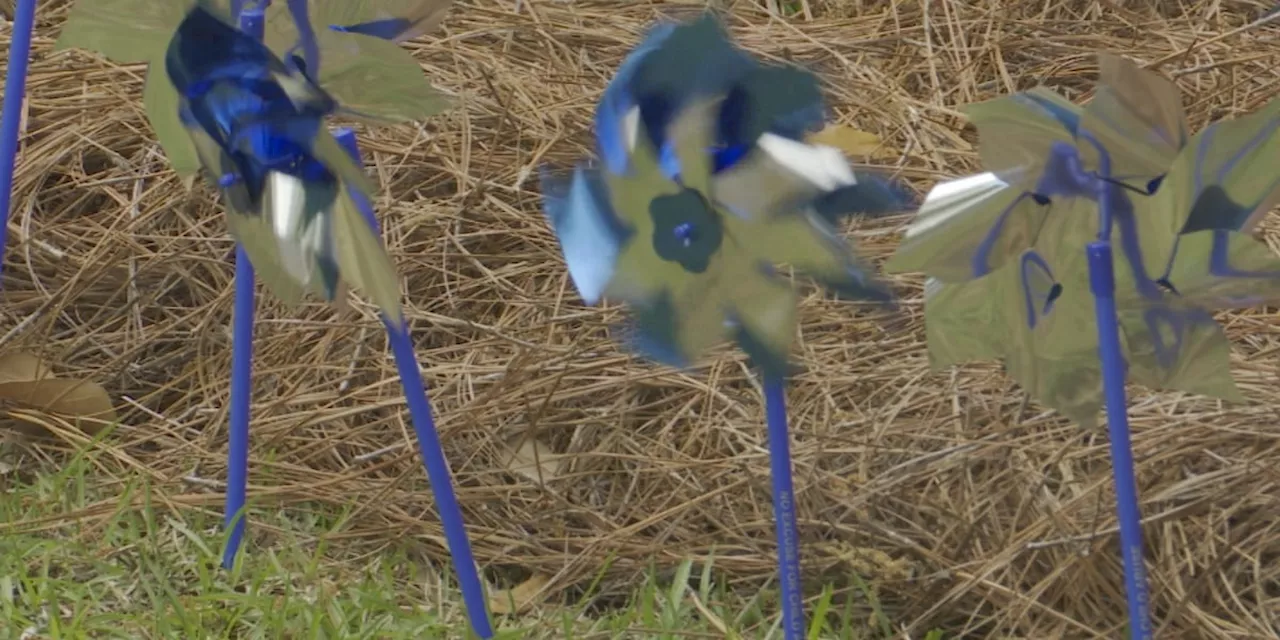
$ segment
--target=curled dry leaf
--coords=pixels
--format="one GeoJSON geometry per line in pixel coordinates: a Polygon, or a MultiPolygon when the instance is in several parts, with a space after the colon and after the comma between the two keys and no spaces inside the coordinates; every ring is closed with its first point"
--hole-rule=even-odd
{"type": "Polygon", "coordinates": [[[516,436],[507,442],[507,454],[504,460],[504,468],[511,473],[528,479],[536,483],[542,483],[556,478],[560,471],[561,455],[554,453],[550,446],[533,437],[532,435],[525,433],[516,436]]]}
{"type": "MultiPolygon", "coordinates": [[[[108,392],[96,383],[88,380],[60,379],[52,377],[52,368],[38,357],[25,353],[0,354],[0,402],[7,402],[40,411],[60,414],[83,419],[77,421],[79,427],[91,435],[118,418],[108,392]]],[[[19,424],[14,427],[27,435],[43,435],[43,430],[28,424],[19,424]]]]}
{"type": "Polygon", "coordinates": [[[892,150],[885,146],[879,136],[844,125],[836,124],[830,124],[820,131],[809,136],[808,142],[814,144],[820,144],[837,148],[849,156],[862,157],[883,157],[895,155],[892,150]]]}
{"type": "Polygon", "coordinates": [[[550,583],[550,577],[543,574],[534,573],[530,578],[510,589],[503,589],[492,592],[489,597],[489,606],[492,612],[498,614],[516,614],[524,612],[535,603],[537,597],[545,586],[550,583]]]}

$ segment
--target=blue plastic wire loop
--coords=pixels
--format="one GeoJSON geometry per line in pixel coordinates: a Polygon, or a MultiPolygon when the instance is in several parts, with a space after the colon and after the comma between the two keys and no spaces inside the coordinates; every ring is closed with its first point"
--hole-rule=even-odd
{"type": "MultiPolygon", "coordinates": [[[[224,568],[231,569],[242,543],[247,517],[245,510],[247,487],[249,425],[252,390],[252,368],[255,301],[255,276],[253,268],[241,246],[237,244],[235,254],[236,269],[233,318],[232,361],[228,434],[228,473],[224,512],[224,527],[230,530],[224,550],[222,562],[224,568]]],[[[263,39],[265,24],[265,10],[270,0],[263,0],[258,6],[244,9],[238,17],[241,29],[259,39],[263,39]]]]}
{"type": "Polygon", "coordinates": [[[1127,414],[1125,361],[1122,354],[1114,293],[1115,288],[1112,250],[1109,242],[1100,241],[1088,244],[1087,251],[1091,289],[1095,299],[1096,319],[1114,480],[1130,623],[1130,637],[1134,640],[1148,640],[1153,637],[1149,613],[1149,595],[1144,562],[1143,538],[1127,414]]]}
{"type": "Polygon", "coordinates": [[[15,8],[5,85],[3,111],[0,115],[0,264],[2,264],[7,243],[8,222],[11,202],[13,177],[15,166],[25,89],[35,12],[35,0],[18,0],[15,8]]]}
{"type": "MultiPolygon", "coordinates": [[[[390,318],[384,314],[383,319],[401,380],[406,402],[418,441],[421,455],[435,499],[453,565],[473,632],[481,638],[486,640],[494,636],[487,610],[487,604],[447,462],[434,421],[431,408],[407,325],[402,318],[390,318]]],[[[352,199],[375,233],[380,233],[373,207],[364,194],[352,191],[352,199]]],[[[360,158],[356,137],[350,129],[343,128],[335,131],[335,137],[359,164],[360,158]]]]}
{"type": "Polygon", "coordinates": [[[806,627],[804,611],[798,530],[796,518],[796,502],[794,492],[785,393],[785,379],[766,375],[763,382],[766,412],[775,526],[784,635],[787,640],[800,640],[805,637],[806,627]]]}

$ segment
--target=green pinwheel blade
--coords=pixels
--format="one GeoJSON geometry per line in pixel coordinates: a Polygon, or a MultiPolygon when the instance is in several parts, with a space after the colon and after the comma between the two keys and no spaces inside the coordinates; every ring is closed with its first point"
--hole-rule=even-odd
{"type": "Polygon", "coordinates": [[[311,147],[312,154],[330,171],[342,181],[346,183],[351,187],[367,195],[376,194],[377,186],[357,161],[345,150],[328,129],[322,127],[315,137],[311,147]]]}
{"type": "Polygon", "coordinates": [[[925,323],[927,348],[931,366],[936,370],[974,360],[991,360],[1004,358],[1008,346],[1007,315],[992,300],[1002,297],[1001,288],[1016,284],[1010,279],[1011,270],[1002,269],[983,278],[966,282],[947,284],[935,278],[928,278],[925,283],[925,323]]]}
{"type": "Polygon", "coordinates": [[[644,303],[663,291],[684,286],[689,274],[679,263],[663,259],[654,250],[656,224],[651,209],[656,198],[679,195],[683,189],[663,173],[654,149],[645,136],[637,134],[631,156],[630,170],[625,176],[605,172],[605,184],[619,221],[630,233],[630,238],[621,248],[613,274],[605,290],[605,295],[637,304],[644,303]]]}
{"type": "Polygon", "coordinates": [[[754,277],[750,274],[745,274],[736,285],[735,301],[730,316],[738,326],[737,341],[753,362],[767,375],[787,375],[790,348],[796,332],[796,314],[797,296],[790,286],[776,278],[765,275],[754,277]]]}
{"type": "Polygon", "coordinates": [[[1196,134],[1183,149],[1153,195],[1133,198],[1136,219],[1147,271],[1153,274],[1163,273],[1171,267],[1180,235],[1206,229],[1251,229],[1280,197],[1280,99],[1274,99],[1260,111],[1236,119],[1214,122],[1196,134]]]}
{"type": "Polygon", "coordinates": [[[1059,246],[1025,250],[988,275],[967,282],[947,283],[932,278],[926,285],[926,329],[931,365],[939,368],[973,359],[1004,358],[1009,375],[1039,402],[1083,424],[1092,424],[1100,407],[1102,395],[1092,295],[1090,291],[1084,247],[1090,236],[1073,218],[1091,213],[1092,205],[1083,199],[1070,199],[1045,222],[1043,236],[1059,246]]]}
{"type": "Polygon", "coordinates": [[[1168,80],[1118,56],[1104,53],[1099,56],[1100,84],[1093,98],[1084,109],[1080,122],[1079,152],[1084,169],[1102,173],[1103,161],[1100,149],[1105,150],[1108,176],[1144,192],[1152,180],[1164,174],[1189,138],[1189,132],[1177,87],[1168,80]]]}
{"type": "Polygon", "coordinates": [[[274,241],[275,266],[282,268],[289,278],[303,286],[325,301],[334,302],[340,294],[338,268],[332,258],[333,214],[339,194],[334,183],[316,182],[309,183],[293,175],[274,171],[267,174],[262,197],[262,206],[259,216],[269,224],[274,241]]]}
{"type": "MultiPolygon", "coordinates": [[[[375,123],[395,123],[421,120],[448,109],[452,104],[450,99],[430,85],[423,70],[408,51],[397,43],[366,35],[335,32],[327,27],[338,22],[329,20],[328,15],[345,16],[345,11],[323,10],[334,3],[322,3],[311,12],[311,20],[320,54],[318,84],[339,103],[342,113],[375,123]]],[[[269,8],[266,38],[267,46],[279,56],[288,51],[298,42],[298,31],[284,2],[276,2],[269,8]]],[[[352,2],[352,11],[360,15],[372,15],[370,9],[356,10],[365,3],[352,2]]]]}
{"type": "Polygon", "coordinates": [[[1084,425],[1092,425],[1102,404],[1102,390],[1094,301],[1089,285],[1085,244],[1065,237],[1058,255],[1043,255],[1033,250],[1029,255],[1040,255],[1052,268],[1052,278],[1046,278],[1032,263],[1020,262],[1013,265],[1015,286],[1006,287],[1002,305],[1009,318],[1009,373],[1043,404],[1084,425]]]}
{"type": "Polygon", "coordinates": [[[1244,233],[1223,229],[1209,229],[1186,234],[1179,237],[1176,254],[1166,279],[1175,290],[1176,306],[1213,310],[1243,308],[1280,301],[1280,258],[1264,243],[1244,233]]]}
{"type": "Polygon", "coordinates": [[[193,175],[201,169],[201,163],[192,140],[179,115],[179,97],[168,77],[162,64],[151,64],[148,68],[144,90],[144,105],[148,119],[159,142],[175,172],[184,177],[193,175]]]}
{"type": "Polygon", "coordinates": [[[889,296],[887,287],[873,278],[873,269],[856,259],[847,243],[840,238],[825,220],[812,212],[801,212],[777,216],[754,222],[737,221],[734,216],[725,216],[726,234],[746,255],[754,256],[760,264],[771,266],[787,264],[804,274],[814,278],[835,292],[855,298],[871,298],[887,301],[889,296]]]}
{"type": "Polygon", "coordinates": [[[400,282],[394,265],[381,242],[354,202],[349,185],[344,185],[336,200],[332,214],[332,237],[335,256],[341,276],[370,298],[375,305],[391,319],[397,322],[403,322],[403,312],[401,302],[400,282]]]}
{"type": "Polygon", "coordinates": [[[1214,122],[1198,133],[1181,153],[1157,191],[1139,211],[1139,215],[1164,216],[1183,233],[1212,228],[1251,231],[1280,199],[1280,98],[1274,98],[1257,112],[1233,119],[1214,122]]]}
{"type": "Polygon", "coordinates": [[[668,128],[666,138],[671,146],[679,165],[680,183],[687,188],[700,192],[703,196],[709,198],[713,196],[712,179],[714,160],[710,151],[714,143],[717,111],[716,102],[704,101],[689,105],[676,115],[668,128]]]}
{"type": "Polygon", "coordinates": [[[1245,400],[1232,376],[1230,365],[1230,345],[1220,327],[1210,314],[1197,310],[1185,310],[1159,305],[1146,305],[1120,311],[1119,318],[1129,375],[1132,380],[1153,389],[1182,391],[1238,402],[1245,400]]]}
{"type": "Polygon", "coordinates": [[[1037,87],[1027,91],[966,106],[963,110],[979,133],[979,152],[984,168],[1022,189],[1033,189],[1049,157],[1051,147],[1056,143],[1075,145],[1074,134],[1080,111],[1079,107],[1048,88],[1037,87]]]}
{"type": "Polygon", "coordinates": [[[1036,242],[1052,209],[1060,208],[1058,204],[1043,204],[1031,194],[989,172],[936,184],[927,196],[899,246],[884,267],[887,273],[922,271],[945,282],[961,282],[981,276],[1001,267],[1036,242]]]}
{"type": "MultiPolygon", "coordinates": [[[[55,50],[78,48],[97,52],[118,63],[125,64],[151,61],[162,56],[174,31],[188,11],[196,4],[196,0],[168,0],[162,3],[151,0],[77,0],[55,46],[55,50]]],[[[228,5],[228,0],[204,1],[214,6],[228,5]]]]}

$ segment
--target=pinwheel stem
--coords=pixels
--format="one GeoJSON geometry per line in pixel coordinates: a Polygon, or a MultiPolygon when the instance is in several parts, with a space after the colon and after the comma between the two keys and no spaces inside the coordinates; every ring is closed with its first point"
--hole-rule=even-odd
{"type": "Polygon", "coordinates": [[[1125,361],[1122,354],[1114,293],[1115,287],[1112,250],[1109,241],[1098,241],[1088,245],[1087,250],[1091,289],[1095,298],[1096,320],[1114,480],[1130,622],[1130,637],[1134,640],[1149,640],[1152,636],[1149,612],[1149,595],[1144,563],[1143,538],[1127,412],[1125,361]]]}
{"type": "Polygon", "coordinates": [[[776,538],[784,634],[786,640],[799,640],[805,637],[805,622],[801,581],[800,552],[792,471],[785,393],[785,382],[784,378],[766,375],[763,382],[765,398],[776,538]]]}
{"type": "MultiPolygon", "coordinates": [[[[482,582],[479,577],[465,525],[453,485],[450,471],[433,418],[432,411],[406,322],[401,318],[391,318],[384,314],[383,319],[396,363],[410,416],[418,441],[421,455],[435,499],[449,551],[473,632],[482,639],[492,638],[494,634],[488,615],[482,582]]],[[[359,191],[352,191],[352,199],[376,234],[380,234],[371,203],[359,191]]],[[[335,131],[335,137],[358,163],[361,159],[353,130],[343,128],[335,131]]]]}
{"type": "Polygon", "coordinates": [[[230,531],[223,556],[223,566],[228,569],[232,567],[241,544],[245,528],[246,515],[244,511],[247,491],[248,439],[252,390],[252,366],[255,305],[254,270],[242,247],[237,245],[235,253],[236,269],[233,320],[232,371],[231,377],[228,440],[228,471],[224,515],[224,527],[230,531]]]}
{"type": "Polygon", "coordinates": [[[0,115],[0,264],[2,264],[6,245],[13,176],[18,148],[19,131],[22,119],[26,80],[35,11],[35,0],[17,0],[15,8],[4,93],[3,111],[0,115]]]}
{"type": "MultiPolygon", "coordinates": [[[[223,568],[231,569],[242,542],[247,516],[245,509],[247,489],[248,441],[252,387],[252,368],[255,303],[255,272],[242,247],[237,244],[235,255],[236,268],[233,319],[233,341],[228,436],[228,477],[225,497],[224,527],[230,530],[223,555],[223,568]]],[[[266,6],[270,0],[262,0],[258,5],[237,14],[241,29],[259,39],[264,35],[266,6]]]]}

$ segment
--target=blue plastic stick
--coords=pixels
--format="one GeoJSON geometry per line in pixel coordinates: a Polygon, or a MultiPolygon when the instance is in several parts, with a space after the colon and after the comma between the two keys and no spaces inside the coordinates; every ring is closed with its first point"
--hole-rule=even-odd
{"type": "Polygon", "coordinates": [[[785,395],[785,379],[766,375],[763,382],[766,407],[775,525],[783,618],[784,637],[788,640],[800,640],[805,637],[805,622],[801,581],[800,552],[793,481],[785,395]]]}
{"type": "Polygon", "coordinates": [[[1087,250],[1091,287],[1095,300],[1096,318],[1109,436],[1130,621],[1130,637],[1134,640],[1149,640],[1153,637],[1149,614],[1149,594],[1144,563],[1143,540],[1127,413],[1126,384],[1126,366],[1121,349],[1114,292],[1115,288],[1112,251],[1109,241],[1098,241],[1088,245],[1087,250]]]}
{"type": "Polygon", "coordinates": [[[11,201],[13,176],[18,148],[19,129],[22,115],[31,40],[35,13],[35,0],[18,0],[16,4],[9,53],[2,113],[0,117],[0,263],[2,265],[7,241],[8,221],[11,201]]]}
{"type": "MultiPolygon", "coordinates": [[[[488,640],[494,635],[487,611],[487,604],[447,462],[433,418],[432,411],[419,369],[417,357],[409,333],[407,323],[402,319],[394,319],[384,314],[383,319],[397,366],[411,419],[419,444],[420,452],[434,496],[454,568],[473,632],[482,639],[488,640]]],[[[381,234],[371,203],[361,192],[351,192],[354,202],[376,234],[381,234]]],[[[359,164],[361,158],[353,130],[342,128],[335,131],[335,137],[359,164]]]]}
{"type": "MultiPolygon", "coordinates": [[[[235,254],[236,269],[233,320],[233,336],[228,438],[228,477],[225,497],[224,526],[230,530],[222,561],[224,568],[231,569],[242,543],[247,516],[244,512],[247,490],[248,447],[250,412],[255,304],[255,276],[253,268],[242,247],[237,243],[235,254]]],[[[246,8],[238,15],[240,28],[259,39],[263,39],[265,24],[265,10],[271,0],[261,0],[257,6],[246,8]]]]}

